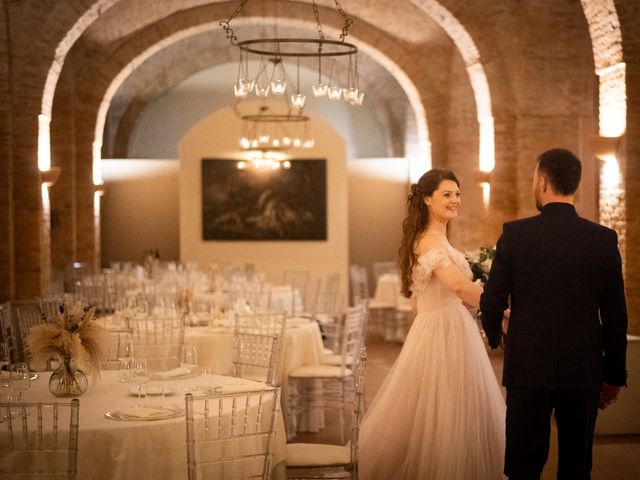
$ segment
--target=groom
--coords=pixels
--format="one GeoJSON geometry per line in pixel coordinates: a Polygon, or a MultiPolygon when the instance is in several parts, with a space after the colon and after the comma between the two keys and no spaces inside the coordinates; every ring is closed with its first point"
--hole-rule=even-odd
{"type": "Polygon", "coordinates": [[[493,349],[501,342],[503,314],[511,306],[505,343],[503,385],[507,387],[507,403],[505,473],[510,480],[539,479],[548,456],[551,412],[555,416],[558,433],[558,479],[589,479],[592,463],[592,442],[598,406],[603,409],[616,400],[621,386],[626,385],[626,339],[627,317],[620,257],[615,231],[580,218],[573,205],[573,196],[580,183],[582,163],[571,151],[553,148],[538,157],[533,180],[533,190],[540,215],[505,224],[480,304],[484,328],[493,349]]]}

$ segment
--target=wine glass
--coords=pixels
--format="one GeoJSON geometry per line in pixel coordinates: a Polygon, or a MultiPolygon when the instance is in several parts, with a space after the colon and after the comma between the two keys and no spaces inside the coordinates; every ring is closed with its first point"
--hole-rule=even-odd
{"type": "Polygon", "coordinates": [[[196,346],[192,345],[184,345],[182,353],[182,361],[181,366],[186,369],[190,372],[198,366],[196,346]]]}
{"type": "Polygon", "coordinates": [[[10,372],[9,383],[10,388],[16,392],[17,392],[17,401],[20,402],[22,392],[30,388],[30,376],[28,366],[25,362],[20,362],[13,365],[10,372]]]}
{"type": "Polygon", "coordinates": [[[147,359],[134,359],[133,363],[133,367],[131,371],[131,381],[136,385],[137,389],[138,399],[138,403],[140,403],[142,386],[146,384],[149,380],[149,376],[147,364],[147,359]]]}

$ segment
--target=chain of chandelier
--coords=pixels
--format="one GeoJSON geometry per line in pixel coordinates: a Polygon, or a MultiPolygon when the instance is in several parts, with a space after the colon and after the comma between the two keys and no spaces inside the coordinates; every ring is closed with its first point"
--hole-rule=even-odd
{"type": "Polygon", "coordinates": [[[292,106],[301,111],[306,105],[307,95],[300,87],[300,59],[305,58],[317,58],[317,81],[312,85],[311,90],[314,97],[325,97],[331,100],[342,100],[354,106],[362,105],[364,94],[359,85],[357,46],[345,41],[353,21],[345,12],[338,1],[334,0],[337,10],[344,22],[339,41],[325,38],[320,19],[319,10],[315,0],[311,1],[318,34],[318,38],[261,38],[239,41],[231,25],[232,20],[242,12],[248,0],[241,0],[229,18],[219,22],[231,44],[239,49],[238,74],[233,88],[235,97],[239,99],[247,98],[251,93],[260,98],[286,95],[292,106]],[[284,59],[295,59],[296,73],[295,83],[286,72],[284,59]],[[250,61],[253,57],[259,59],[258,67],[255,74],[250,73],[250,61]],[[340,62],[346,70],[346,83],[340,80],[340,62]],[[326,76],[327,62],[329,74],[326,76]]]}

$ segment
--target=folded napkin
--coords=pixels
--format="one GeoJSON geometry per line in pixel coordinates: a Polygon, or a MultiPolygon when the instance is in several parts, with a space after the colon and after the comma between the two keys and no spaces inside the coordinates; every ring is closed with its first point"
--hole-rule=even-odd
{"type": "Polygon", "coordinates": [[[127,419],[139,419],[143,420],[148,419],[158,419],[165,418],[173,413],[169,410],[161,408],[155,408],[143,406],[135,406],[133,407],[127,407],[119,410],[119,414],[123,417],[127,419]]]}
{"type": "Polygon", "coordinates": [[[262,383],[253,383],[249,384],[230,384],[221,386],[221,393],[230,393],[253,392],[263,390],[266,388],[266,384],[262,383]]]}
{"type": "Polygon", "coordinates": [[[188,376],[193,372],[185,367],[178,367],[173,369],[165,371],[152,373],[150,376],[151,379],[167,379],[182,378],[188,376]]]}

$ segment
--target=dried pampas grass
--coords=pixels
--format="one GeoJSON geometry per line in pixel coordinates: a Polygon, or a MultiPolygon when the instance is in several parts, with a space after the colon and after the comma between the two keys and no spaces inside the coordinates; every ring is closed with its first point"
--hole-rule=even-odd
{"type": "Polygon", "coordinates": [[[54,358],[62,359],[67,356],[74,360],[78,367],[90,374],[99,374],[102,361],[105,360],[109,338],[109,331],[95,319],[95,308],[77,304],[64,304],[61,308],[61,313],[52,318],[47,318],[47,322],[31,328],[26,338],[27,347],[32,359],[37,363],[44,363],[54,358]]]}

